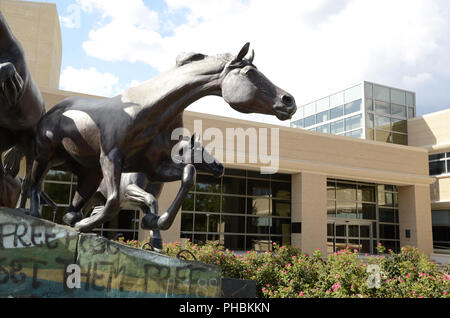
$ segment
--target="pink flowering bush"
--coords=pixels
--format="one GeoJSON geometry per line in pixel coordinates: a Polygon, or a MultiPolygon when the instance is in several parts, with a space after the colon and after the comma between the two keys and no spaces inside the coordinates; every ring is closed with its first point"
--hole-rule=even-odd
{"type": "Polygon", "coordinates": [[[253,251],[240,255],[230,251],[216,244],[210,243],[201,246],[188,242],[183,245],[177,242],[164,245],[164,253],[171,256],[175,256],[182,250],[187,250],[193,254],[198,261],[221,267],[223,277],[255,280],[257,287],[257,296],[264,298],[351,298],[435,298],[439,297],[450,298],[450,277],[448,265],[442,268],[431,262],[427,256],[421,253],[415,247],[403,247],[399,253],[388,251],[382,246],[377,247],[380,255],[373,255],[362,258],[356,250],[346,249],[330,254],[324,259],[320,250],[315,251],[312,255],[308,255],[293,247],[280,246],[274,243],[271,251],[260,253],[253,251]]]}

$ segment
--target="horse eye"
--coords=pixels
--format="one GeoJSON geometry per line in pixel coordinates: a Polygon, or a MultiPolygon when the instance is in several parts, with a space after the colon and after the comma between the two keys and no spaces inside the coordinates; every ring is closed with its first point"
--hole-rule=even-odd
{"type": "Polygon", "coordinates": [[[241,71],[242,74],[245,75],[250,75],[254,73],[255,71],[255,69],[251,67],[244,67],[241,71]]]}

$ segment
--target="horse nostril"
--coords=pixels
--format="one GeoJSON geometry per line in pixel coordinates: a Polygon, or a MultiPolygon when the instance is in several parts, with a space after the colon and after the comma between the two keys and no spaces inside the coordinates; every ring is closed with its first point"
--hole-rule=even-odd
{"type": "Polygon", "coordinates": [[[287,105],[285,106],[290,106],[292,105],[294,100],[293,97],[287,94],[286,94],[282,96],[282,100],[283,104],[287,105]]]}

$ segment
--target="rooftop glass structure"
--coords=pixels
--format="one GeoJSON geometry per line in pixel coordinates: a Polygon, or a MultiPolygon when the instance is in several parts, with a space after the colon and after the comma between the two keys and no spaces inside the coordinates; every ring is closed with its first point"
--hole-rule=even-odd
{"type": "Polygon", "coordinates": [[[332,134],[405,145],[408,144],[407,119],[414,117],[416,112],[416,96],[413,92],[364,81],[358,84],[341,91],[300,107],[291,121],[291,127],[332,134]]]}

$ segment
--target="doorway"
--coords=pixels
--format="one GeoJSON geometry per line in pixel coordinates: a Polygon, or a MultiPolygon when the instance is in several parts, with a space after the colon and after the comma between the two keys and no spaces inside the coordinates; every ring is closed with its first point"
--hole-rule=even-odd
{"type": "Polygon", "coordinates": [[[364,253],[373,254],[373,243],[372,222],[356,221],[338,221],[328,222],[327,227],[327,243],[328,253],[333,253],[346,248],[349,247],[352,251],[356,249],[360,253],[364,253]]]}

